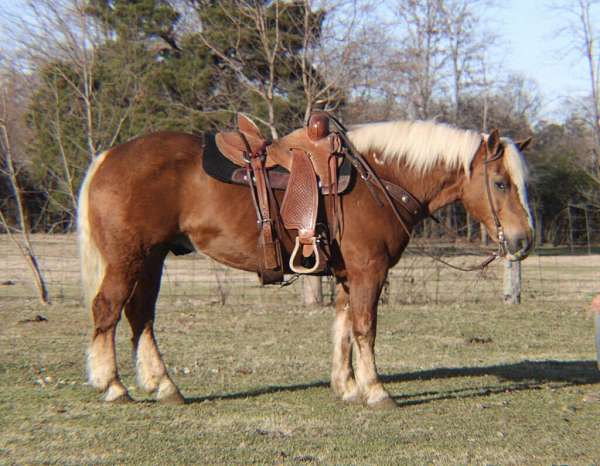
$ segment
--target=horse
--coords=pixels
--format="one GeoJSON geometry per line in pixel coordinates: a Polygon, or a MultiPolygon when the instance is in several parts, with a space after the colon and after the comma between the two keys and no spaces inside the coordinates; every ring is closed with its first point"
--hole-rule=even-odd
{"type": "MultiPolygon", "coordinates": [[[[177,132],[156,132],[116,146],[97,156],[88,169],[80,190],[78,226],[84,293],[93,318],[93,332],[87,355],[88,382],[102,393],[106,402],[120,402],[132,400],[118,373],[115,348],[115,332],[123,310],[131,328],[138,385],[161,402],[181,403],[186,401],[164,365],[154,334],[155,303],[159,293],[163,264],[168,253],[187,245],[228,266],[257,273],[258,267],[257,241],[259,234],[253,202],[247,186],[223,183],[208,175],[203,168],[204,137],[177,132]]],[[[492,240],[503,246],[502,253],[509,260],[523,260],[529,253],[533,242],[534,224],[527,193],[528,167],[522,153],[529,141],[517,142],[499,135],[497,130],[484,134],[432,121],[388,121],[351,126],[346,135],[377,176],[402,188],[418,201],[427,215],[455,201],[460,201],[473,218],[485,225],[492,240]]],[[[330,269],[337,282],[330,387],[338,398],[347,402],[361,402],[372,408],[388,408],[397,405],[378,377],[374,355],[378,300],[390,268],[398,262],[420,217],[416,216],[400,224],[392,206],[375,195],[366,177],[355,176],[350,191],[340,196],[342,223],[330,269]]],[[[282,255],[289,259],[293,242],[282,243],[282,255]]]]}

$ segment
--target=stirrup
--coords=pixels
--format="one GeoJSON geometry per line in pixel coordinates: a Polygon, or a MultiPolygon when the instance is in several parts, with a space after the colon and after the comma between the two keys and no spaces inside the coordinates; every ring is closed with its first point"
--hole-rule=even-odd
{"type": "Polygon", "coordinates": [[[301,274],[308,274],[322,271],[325,266],[325,259],[322,252],[318,246],[316,237],[312,237],[309,244],[301,244],[299,236],[297,236],[295,240],[295,245],[290,258],[289,263],[290,268],[293,272],[301,274]],[[302,264],[302,258],[314,257],[315,261],[312,267],[308,268],[302,264]],[[305,255],[304,253],[305,249],[309,250],[311,254],[305,255]]]}

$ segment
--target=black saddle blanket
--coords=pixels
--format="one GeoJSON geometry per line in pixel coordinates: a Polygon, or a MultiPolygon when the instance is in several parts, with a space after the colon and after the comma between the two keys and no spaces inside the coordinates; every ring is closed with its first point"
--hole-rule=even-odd
{"type": "MultiPolygon", "coordinates": [[[[206,133],[204,139],[203,168],[208,175],[220,181],[227,183],[240,184],[240,180],[239,173],[244,169],[233,163],[220,152],[215,142],[215,135],[206,133]]],[[[270,172],[289,173],[283,167],[277,166],[267,170],[270,172]]],[[[276,189],[278,187],[272,186],[276,189]]]]}
{"type": "MultiPolygon", "coordinates": [[[[204,138],[203,169],[210,176],[222,182],[233,184],[247,184],[245,169],[233,163],[220,152],[215,142],[215,134],[205,133],[204,138]]],[[[280,166],[276,166],[267,170],[272,188],[276,190],[285,190],[289,173],[286,169],[280,166]]],[[[342,194],[347,189],[350,182],[352,167],[350,161],[346,158],[343,162],[339,170],[339,179],[338,194],[342,194]]]]}

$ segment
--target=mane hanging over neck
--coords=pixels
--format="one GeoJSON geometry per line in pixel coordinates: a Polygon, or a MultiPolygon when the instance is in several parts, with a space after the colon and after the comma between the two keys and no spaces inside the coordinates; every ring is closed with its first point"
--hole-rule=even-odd
{"type": "Polygon", "coordinates": [[[481,142],[481,135],[473,131],[458,129],[446,124],[429,121],[392,121],[388,122],[371,123],[352,127],[348,134],[352,142],[361,153],[366,153],[371,150],[377,151],[380,157],[379,161],[383,163],[404,161],[413,169],[422,174],[429,171],[440,162],[444,162],[448,169],[464,168],[465,173],[469,173],[472,160],[481,142]]]}
{"type": "MultiPolygon", "coordinates": [[[[471,164],[483,139],[487,143],[487,136],[474,131],[459,129],[446,124],[429,121],[392,121],[358,125],[351,127],[348,135],[357,150],[364,154],[375,150],[378,154],[376,161],[380,163],[399,163],[403,162],[420,174],[425,174],[434,168],[437,164],[442,163],[450,170],[462,168],[469,177],[471,164]]],[[[508,138],[501,138],[504,149],[503,163],[512,181],[517,187],[521,203],[528,216],[529,223],[533,230],[533,218],[527,196],[528,166],[523,156],[512,140],[508,138]]]]}

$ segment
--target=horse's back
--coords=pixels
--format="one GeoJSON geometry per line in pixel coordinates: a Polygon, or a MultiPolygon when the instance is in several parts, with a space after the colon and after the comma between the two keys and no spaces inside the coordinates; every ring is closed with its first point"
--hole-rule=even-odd
{"type": "Polygon", "coordinates": [[[99,186],[104,182],[111,184],[117,179],[127,184],[134,182],[145,175],[156,173],[157,170],[169,170],[185,164],[197,164],[201,162],[203,142],[202,137],[184,133],[163,131],[139,137],[109,149],[105,159],[94,178],[94,185],[99,186]]]}

